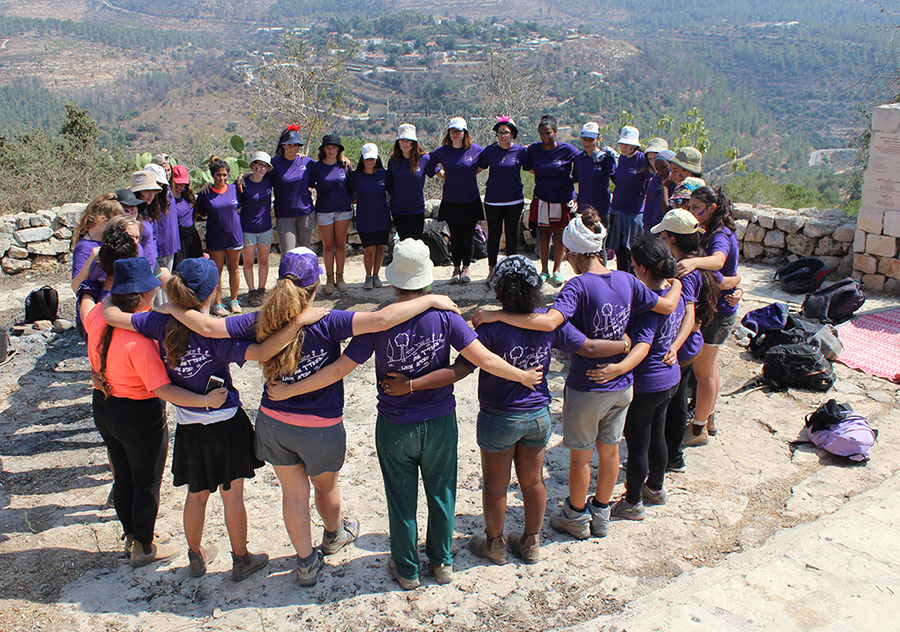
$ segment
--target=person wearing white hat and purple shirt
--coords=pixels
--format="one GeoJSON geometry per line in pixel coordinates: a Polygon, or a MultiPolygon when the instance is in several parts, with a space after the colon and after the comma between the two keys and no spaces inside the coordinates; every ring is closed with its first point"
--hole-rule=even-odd
{"type": "Polygon", "coordinates": [[[577,201],[579,209],[590,206],[596,210],[604,224],[608,226],[608,215],[610,203],[609,181],[615,172],[617,155],[609,146],[601,148],[599,140],[600,128],[597,122],[588,122],[583,125],[580,135],[583,151],[573,158],[573,179],[578,185],[578,192],[577,201]]]}
{"type": "MultiPolygon", "coordinates": [[[[146,170],[132,172],[128,188],[140,202],[137,208],[137,214],[142,224],[141,237],[141,256],[146,259],[154,271],[159,271],[158,259],[156,222],[159,218],[160,209],[156,201],[157,193],[163,189],[157,182],[155,174],[146,170]]],[[[167,273],[161,281],[165,282],[168,278],[167,273]]]]}
{"type": "Polygon", "coordinates": [[[168,173],[164,167],[159,164],[151,162],[145,166],[144,170],[152,172],[161,190],[156,196],[154,201],[158,199],[160,203],[160,215],[158,220],[155,224],[156,234],[157,260],[159,267],[171,271],[173,267],[174,254],[180,249],[180,243],[177,212],[171,209],[171,201],[169,195],[169,186],[168,173]]]}
{"type": "Polygon", "coordinates": [[[642,223],[643,231],[647,232],[660,221],[669,208],[667,204],[669,189],[663,184],[666,178],[660,173],[660,169],[664,170],[667,177],[668,174],[668,162],[665,156],[674,155],[668,149],[668,144],[666,140],[661,138],[652,138],[647,144],[644,153],[648,172],[652,174],[646,186],[642,223]],[[666,153],[658,169],[657,162],[661,151],[666,153]]]}
{"type": "Polygon", "coordinates": [[[616,252],[616,268],[630,273],[631,269],[630,243],[642,232],[642,219],[643,205],[647,183],[652,175],[648,169],[644,155],[640,150],[640,134],[638,129],[632,126],[624,126],[619,133],[618,146],[620,154],[615,173],[612,178],[615,184],[610,206],[609,237],[608,247],[616,252]]]}
{"type": "Polygon", "coordinates": [[[447,223],[450,233],[450,250],[454,267],[450,283],[469,283],[471,279],[469,272],[473,252],[475,228],[478,221],[485,218],[477,180],[478,159],[483,149],[480,145],[473,143],[465,119],[461,117],[454,117],[449,122],[440,147],[430,152],[430,160],[426,173],[430,177],[437,175],[444,179],[443,190],[438,219],[447,223]]]}
{"type": "Polygon", "coordinates": [[[417,131],[414,125],[405,123],[400,125],[387,168],[386,189],[390,197],[390,209],[393,222],[400,240],[408,238],[421,239],[423,233],[425,208],[424,183],[430,158],[418,142],[417,131]]]}
{"type": "Polygon", "coordinates": [[[370,289],[383,287],[379,277],[381,265],[389,239],[391,224],[391,219],[387,196],[387,173],[378,154],[378,146],[373,143],[367,143],[362,146],[361,156],[355,170],[350,174],[350,182],[356,198],[356,226],[364,251],[364,266],[366,275],[363,288],[370,289]]]}
{"type": "Polygon", "coordinates": [[[241,229],[243,236],[243,274],[248,287],[249,303],[252,307],[260,307],[267,283],[269,252],[274,239],[274,232],[272,222],[272,203],[273,183],[271,178],[265,177],[272,171],[271,156],[262,150],[250,154],[250,176],[243,178],[243,185],[239,192],[241,229]],[[258,285],[254,269],[254,262],[258,262],[258,285]]]}

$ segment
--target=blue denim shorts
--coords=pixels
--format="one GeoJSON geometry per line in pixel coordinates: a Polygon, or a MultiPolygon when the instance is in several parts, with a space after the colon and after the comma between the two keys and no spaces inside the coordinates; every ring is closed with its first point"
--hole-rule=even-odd
{"type": "Polygon", "coordinates": [[[551,420],[548,406],[536,410],[515,412],[505,412],[484,408],[480,409],[477,419],[477,442],[480,448],[486,452],[500,452],[510,449],[519,443],[532,447],[543,447],[547,445],[551,435],[551,420]]]}
{"type": "Polygon", "coordinates": [[[243,236],[244,246],[271,245],[274,240],[274,229],[270,229],[260,233],[253,233],[243,232],[243,236]]]}
{"type": "Polygon", "coordinates": [[[318,226],[326,226],[334,224],[337,221],[348,221],[352,219],[353,215],[352,210],[345,210],[347,211],[329,212],[316,212],[316,221],[318,226]]]}

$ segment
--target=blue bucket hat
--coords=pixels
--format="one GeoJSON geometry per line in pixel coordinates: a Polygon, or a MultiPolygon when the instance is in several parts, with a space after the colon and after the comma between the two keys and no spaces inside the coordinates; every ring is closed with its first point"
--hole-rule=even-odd
{"type": "Polygon", "coordinates": [[[140,256],[134,258],[120,259],[114,262],[114,281],[110,290],[110,294],[132,294],[143,293],[159,287],[161,283],[153,274],[148,261],[140,256]]]}
{"type": "Polygon", "coordinates": [[[299,132],[295,130],[289,130],[280,143],[281,145],[292,144],[297,144],[303,146],[304,144],[301,139],[299,132]]]}
{"type": "Polygon", "coordinates": [[[312,285],[318,281],[320,276],[324,271],[319,263],[317,255],[311,250],[305,247],[299,247],[286,252],[279,266],[279,279],[283,279],[288,275],[292,275],[298,279],[297,284],[302,287],[307,287],[312,285]]]}
{"type": "Polygon", "coordinates": [[[181,277],[185,285],[194,292],[198,300],[202,302],[213,293],[219,280],[219,273],[216,264],[210,259],[202,258],[191,258],[181,261],[175,270],[176,274],[181,277]]]}

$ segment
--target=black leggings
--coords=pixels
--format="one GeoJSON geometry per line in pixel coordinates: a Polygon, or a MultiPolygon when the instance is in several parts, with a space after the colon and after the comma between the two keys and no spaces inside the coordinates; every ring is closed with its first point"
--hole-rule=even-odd
{"type": "Polygon", "coordinates": [[[455,268],[470,266],[473,254],[475,229],[478,221],[483,218],[483,212],[481,200],[479,199],[468,203],[456,203],[442,202],[439,213],[439,219],[446,222],[450,232],[450,246],[452,262],[455,268]]]}
{"type": "Polygon", "coordinates": [[[498,206],[485,203],[484,208],[488,226],[487,249],[488,262],[491,269],[495,266],[498,258],[500,239],[505,229],[506,241],[506,256],[517,254],[519,225],[521,218],[524,202],[520,202],[515,204],[498,206]]]}
{"type": "Polygon", "coordinates": [[[400,240],[408,238],[421,239],[423,234],[425,217],[424,212],[407,215],[393,214],[392,219],[400,240]]]}
{"type": "Polygon", "coordinates": [[[681,367],[681,379],[666,411],[665,430],[665,437],[668,455],[668,464],[679,465],[683,463],[683,455],[682,444],[685,432],[689,419],[689,394],[693,365],[690,363],[681,367]]]}
{"type": "Polygon", "coordinates": [[[133,535],[136,541],[148,545],[152,542],[159,506],[160,486],[168,448],[168,434],[164,402],[156,398],[141,400],[112,397],[105,399],[101,391],[94,389],[93,394],[93,408],[95,424],[106,444],[114,472],[113,496],[117,515],[125,533],[133,535]]]}
{"type": "Polygon", "coordinates": [[[642,488],[645,483],[652,489],[657,490],[662,489],[667,459],[667,452],[664,434],[666,408],[678,386],[674,386],[667,390],[658,392],[635,394],[628,410],[624,431],[628,452],[628,458],[626,468],[626,500],[631,504],[637,504],[641,499],[642,488]]]}

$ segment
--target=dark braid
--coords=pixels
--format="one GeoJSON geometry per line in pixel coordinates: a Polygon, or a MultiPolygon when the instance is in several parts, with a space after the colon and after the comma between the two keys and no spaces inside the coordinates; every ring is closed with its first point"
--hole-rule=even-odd
{"type": "Polygon", "coordinates": [[[732,211],[732,205],[725,192],[721,187],[715,190],[707,186],[702,186],[693,191],[692,196],[707,206],[715,204],[716,208],[709,220],[704,227],[705,234],[701,241],[701,245],[706,248],[715,233],[723,228],[727,228],[733,232],[735,228],[732,211]]]}
{"type": "MultiPolygon", "coordinates": [[[[101,339],[98,351],[100,358],[100,363],[98,377],[104,397],[108,399],[111,394],[111,387],[106,378],[106,374],[107,358],[115,328],[108,325],[106,325],[101,339]]],[[[136,309],[140,306],[143,294],[137,293],[135,294],[114,294],[110,295],[113,303],[123,311],[129,313],[134,313],[136,309]]]]}

